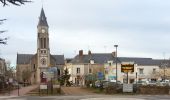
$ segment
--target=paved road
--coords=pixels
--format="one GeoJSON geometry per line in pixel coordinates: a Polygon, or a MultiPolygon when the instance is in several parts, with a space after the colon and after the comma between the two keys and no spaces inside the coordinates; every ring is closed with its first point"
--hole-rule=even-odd
{"type": "Polygon", "coordinates": [[[89,95],[73,96],[75,95],[70,96],[66,95],[68,96],[41,96],[43,97],[37,96],[30,96],[14,97],[15,96],[11,97],[0,97],[0,100],[170,100],[170,96],[168,95],[89,95]]]}
{"type": "Polygon", "coordinates": [[[93,95],[96,94],[92,91],[79,87],[63,87],[61,88],[65,95],[93,95]]]}

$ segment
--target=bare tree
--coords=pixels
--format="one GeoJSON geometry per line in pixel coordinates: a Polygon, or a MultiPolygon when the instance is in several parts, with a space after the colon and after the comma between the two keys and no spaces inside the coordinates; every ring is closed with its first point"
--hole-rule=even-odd
{"type": "Polygon", "coordinates": [[[28,70],[23,70],[22,75],[22,80],[25,82],[29,82],[31,77],[31,71],[27,69],[28,70]]]}
{"type": "MultiPolygon", "coordinates": [[[[4,38],[0,38],[0,44],[7,44],[7,39],[9,38],[6,37],[4,38]]],[[[6,20],[7,19],[0,19],[0,25],[4,23],[2,22],[6,20]]],[[[6,30],[0,30],[0,34],[6,32],[6,30]]]]}
{"type": "Polygon", "coordinates": [[[11,4],[18,6],[25,4],[27,2],[32,2],[28,0],[0,0],[0,1],[3,5],[4,6],[11,4]]]}
{"type": "Polygon", "coordinates": [[[149,78],[152,79],[157,79],[161,77],[161,75],[160,71],[153,71],[149,73],[149,78]]]}
{"type": "MultiPolygon", "coordinates": [[[[5,6],[11,4],[18,6],[25,4],[27,2],[32,2],[28,0],[0,0],[0,3],[2,3],[4,7],[5,6]]],[[[4,38],[0,38],[0,44],[7,44],[7,42],[8,38],[6,37],[4,38]]],[[[0,26],[5,20],[7,19],[0,19],[0,26]]],[[[6,32],[5,30],[0,30],[0,34],[6,32]]]]}

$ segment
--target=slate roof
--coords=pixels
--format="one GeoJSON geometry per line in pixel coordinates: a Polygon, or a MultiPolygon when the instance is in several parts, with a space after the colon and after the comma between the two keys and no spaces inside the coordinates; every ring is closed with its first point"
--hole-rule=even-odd
{"type": "Polygon", "coordinates": [[[41,10],[41,14],[40,14],[38,26],[47,26],[48,28],[48,25],[44,11],[43,7],[41,10]]]}
{"type": "Polygon", "coordinates": [[[34,55],[35,54],[17,54],[17,64],[29,64],[31,59],[34,55]]]}
{"type": "MultiPolygon", "coordinates": [[[[30,62],[30,61],[34,55],[35,54],[17,54],[17,64],[29,64],[30,62]]],[[[56,60],[56,64],[63,65],[64,63],[64,55],[50,55],[56,60]]]]}
{"type": "Polygon", "coordinates": [[[90,60],[94,60],[95,63],[101,64],[105,63],[109,60],[112,60],[113,58],[112,54],[110,53],[94,53],[90,55],[85,55],[81,56],[77,55],[71,62],[72,63],[89,63],[90,60]]]}
{"type": "MultiPolygon", "coordinates": [[[[90,55],[92,56],[86,55],[80,56],[78,55],[75,57],[74,58],[70,63],[76,64],[81,63],[89,63],[90,59],[94,60],[94,63],[102,64],[107,63],[107,61],[113,60],[111,61],[116,62],[116,58],[110,53],[94,53],[92,54],[90,55]]],[[[142,65],[147,65],[149,66],[153,65],[160,66],[164,63],[168,63],[170,66],[170,60],[158,59],[146,58],[130,57],[118,57],[118,63],[125,62],[134,62],[135,64],[142,65]]]]}
{"type": "Polygon", "coordinates": [[[50,55],[53,56],[55,58],[56,62],[56,64],[62,65],[65,64],[64,59],[64,55],[50,55]]]}

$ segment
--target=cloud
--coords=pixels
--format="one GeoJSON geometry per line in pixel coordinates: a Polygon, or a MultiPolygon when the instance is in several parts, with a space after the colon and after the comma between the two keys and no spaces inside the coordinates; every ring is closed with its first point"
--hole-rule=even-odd
{"type": "MultiPolygon", "coordinates": [[[[163,52],[167,52],[166,53],[168,59],[170,49],[167,44],[170,42],[169,38],[170,28],[170,16],[169,9],[170,1],[166,0],[162,1],[163,0],[48,0],[48,2],[45,0],[43,5],[49,26],[50,40],[51,53],[56,54],[65,54],[66,57],[71,57],[75,56],[75,50],[78,54],[78,50],[81,49],[85,50],[85,52],[90,49],[94,52],[111,52],[115,50],[113,44],[118,44],[119,54],[121,56],[130,56],[145,57],[161,58],[163,52]]],[[[34,54],[36,52],[37,38],[37,31],[38,17],[39,17],[42,5],[41,4],[41,0],[35,0],[35,2],[19,7],[14,6],[6,7],[0,7],[1,17],[8,19],[3,26],[3,29],[8,29],[8,33],[4,34],[10,37],[10,39],[7,46],[3,46],[1,52],[2,56],[8,59],[12,60],[12,64],[16,62],[16,53],[30,53],[34,54]]]]}

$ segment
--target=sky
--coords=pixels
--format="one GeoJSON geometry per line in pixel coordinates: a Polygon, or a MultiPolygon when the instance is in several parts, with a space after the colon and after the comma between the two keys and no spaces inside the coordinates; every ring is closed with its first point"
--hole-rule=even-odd
{"type": "Polygon", "coordinates": [[[0,45],[0,57],[10,61],[12,65],[16,66],[16,59],[17,53],[24,54],[35,54],[37,50],[37,26],[42,6],[42,4],[46,15],[49,27],[50,49],[51,54],[64,54],[65,58],[71,58],[78,54],[78,51],[82,49],[86,55],[89,49],[93,53],[110,53],[116,50],[115,49],[114,44],[118,45],[118,56],[125,57],[144,57],[158,59],[170,59],[170,45],[169,47],[170,39],[170,0],[44,0],[43,2],[40,0],[33,0],[34,2],[23,5],[19,7],[11,5],[4,7],[0,4],[0,19],[6,18],[7,20],[0,27],[1,30],[9,30],[5,33],[1,34],[1,37],[9,37],[8,45],[0,45]]]}

